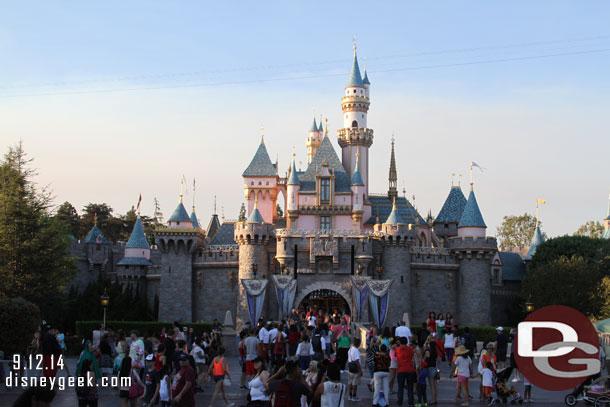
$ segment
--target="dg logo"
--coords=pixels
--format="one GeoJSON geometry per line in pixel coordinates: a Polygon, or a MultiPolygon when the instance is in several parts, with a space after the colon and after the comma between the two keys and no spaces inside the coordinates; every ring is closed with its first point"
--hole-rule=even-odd
{"type": "Polygon", "coordinates": [[[598,336],[593,325],[585,315],[570,307],[556,305],[544,307],[531,313],[525,320],[518,325],[517,334],[513,349],[518,368],[531,383],[543,389],[556,391],[572,389],[580,384],[588,377],[600,373],[599,344],[598,336]]]}

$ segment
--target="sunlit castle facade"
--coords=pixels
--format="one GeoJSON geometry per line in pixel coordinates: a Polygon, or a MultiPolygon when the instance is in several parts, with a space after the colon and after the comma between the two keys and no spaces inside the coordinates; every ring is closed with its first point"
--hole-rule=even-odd
{"type": "Polygon", "coordinates": [[[525,270],[524,262],[517,253],[498,253],[496,239],[486,235],[486,227],[471,182],[467,199],[460,186],[451,186],[448,196],[436,218],[425,220],[404,195],[398,193],[394,140],[386,135],[377,136],[377,143],[391,143],[389,162],[375,164],[389,167],[387,193],[374,195],[370,191],[387,189],[370,185],[370,150],[376,137],[367,120],[371,103],[371,84],[365,69],[362,76],[355,47],[351,72],[340,99],[344,122],[336,134],[339,152],[333,146],[327,123],[315,118],[303,141],[307,158],[307,168],[298,170],[293,154],[287,168],[281,170],[271,160],[262,137],[249,164],[244,163],[243,188],[248,213],[243,221],[221,221],[215,213],[205,229],[196,217],[194,204],[190,216],[181,199],[165,226],[154,232],[155,246],[149,247],[139,221],[128,245],[108,243],[97,228],[82,242],[74,243],[73,251],[79,260],[79,274],[74,285],[82,286],[98,272],[135,287],[152,302],[158,297],[159,321],[202,321],[223,320],[229,310],[239,330],[248,321],[255,322],[261,317],[277,320],[287,317],[292,308],[315,306],[327,311],[338,309],[350,314],[355,322],[374,322],[379,326],[391,325],[407,317],[412,325],[422,323],[430,312],[452,312],[460,325],[487,325],[506,322],[507,313],[517,295],[525,270]],[[277,203],[283,203],[284,213],[278,216],[277,203]]]}

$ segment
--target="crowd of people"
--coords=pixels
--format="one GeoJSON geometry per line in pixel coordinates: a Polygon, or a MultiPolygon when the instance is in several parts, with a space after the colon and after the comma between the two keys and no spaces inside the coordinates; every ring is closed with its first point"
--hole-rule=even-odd
{"type": "MultiPolygon", "coordinates": [[[[293,310],[289,317],[280,321],[271,321],[261,317],[256,326],[247,325],[240,333],[237,348],[241,368],[240,387],[246,394],[247,407],[343,407],[345,400],[359,402],[358,389],[363,381],[371,392],[374,407],[390,405],[390,398],[396,397],[396,404],[419,407],[437,404],[441,363],[450,367],[450,377],[457,377],[455,402],[468,405],[473,397],[469,380],[480,375],[479,399],[487,402],[498,380],[497,371],[510,367],[514,383],[521,380],[512,352],[508,352],[508,345],[514,338],[514,330],[507,336],[499,326],[495,340],[485,344],[478,354],[476,336],[466,327],[460,328],[450,313],[437,315],[431,312],[417,334],[413,334],[404,321],[379,330],[373,323],[365,336],[353,331],[349,315],[338,312],[326,313],[313,307],[307,310],[293,310]],[[361,358],[361,340],[365,340],[366,357],[361,358]],[[474,368],[475,355],[479,356],[478,367],[474,368]],[[366,370],[371,379],[363,379],[366,370]]],[[[213,383],[212,407],[219,396],[231,407],[224,388],[232,381],[222,341],[222,325],[215,319],[211,333],[197,332],[176,322],[171,329],[145,333],[116,331],[100,326],[83,339],[81,352],[74,375],[88,378],[94,383],[102,377],[131,378],[117,386],[121,407],[173,406],[178,407],[195,407],[195,393],[204,391],[204,383],[213,383]]],[[[45,358],[45,376],[55,376],[56,370],[48,362],[48,355],[60,355],[65,350],[64,335],[45,324],[36,337],[32,347],[45,358]]],[[[97,407],[98,391],[95,385],[75,388],[80,407],[97,407]]],[[[531,386],[524,377],[526,402],[531,396],[531,386]]]]}

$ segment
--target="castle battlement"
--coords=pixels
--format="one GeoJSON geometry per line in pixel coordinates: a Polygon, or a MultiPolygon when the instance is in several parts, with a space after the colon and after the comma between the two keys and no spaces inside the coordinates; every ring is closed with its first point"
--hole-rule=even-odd
{"type": "Polygon", "coordinates": [[[463,237],[452,237],[447,239],[446,244],[446,248],[453,250],[464,250],[473,249],[477,250],[484,249],[490,249],[497,250],[497,241],[495,237],[491,237],[479,238],[471,236],[465,236],[463,237]]]}
{"type": "Polygon", "coordinates": [[[374,136],[373,135],[373,129],[365,128],[343,128],[338,130],[337,131],[338,143],[341,148],[343,148],[349,145],[363,145],[369,147],[372,145],[374,136]]]}
{"type": "Polygon", "coordinates": [[[234,239],[239,245],[248,244],[267,244],[270,238],[275,236],[273,225],[265,223],[249,223],[247,221],[236,223],[234,227],[234,239]]]}

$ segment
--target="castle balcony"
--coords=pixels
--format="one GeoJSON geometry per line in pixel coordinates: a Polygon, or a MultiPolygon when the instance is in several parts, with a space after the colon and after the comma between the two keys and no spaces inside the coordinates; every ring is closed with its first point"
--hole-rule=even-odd
{"type": "Polygon", "coordinates": [[[344,112],[349,111],[368,111],[370,104],[370,100],[367,96],[351,95],[346,95],[341,100],[342,108],[344,112]]]}
{"type": "Polygon", "coordinates": [[[345,128],[337,130],[338,142],[341,148],[350,145],[360,145],[368,147],[372,146],[373,140],[373,129],[367,128],[345,128]]]}

